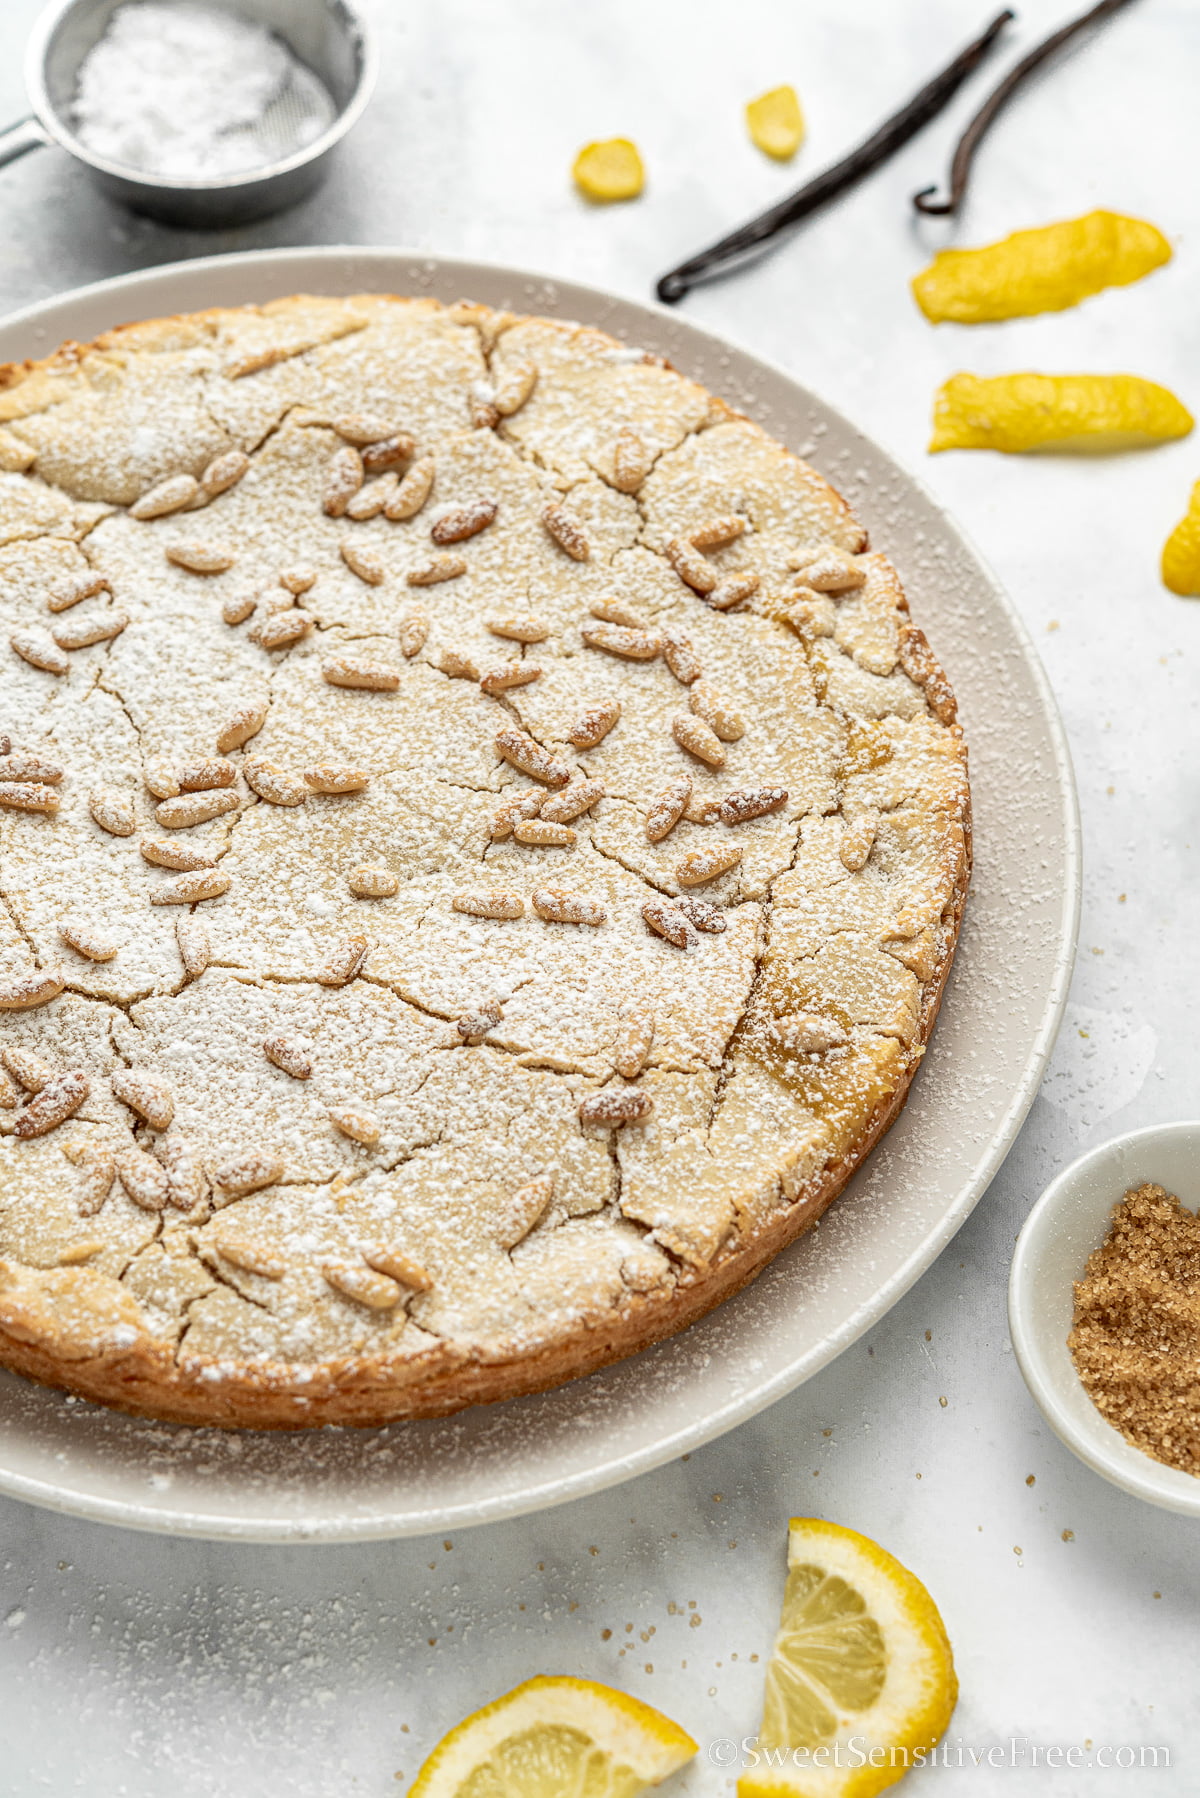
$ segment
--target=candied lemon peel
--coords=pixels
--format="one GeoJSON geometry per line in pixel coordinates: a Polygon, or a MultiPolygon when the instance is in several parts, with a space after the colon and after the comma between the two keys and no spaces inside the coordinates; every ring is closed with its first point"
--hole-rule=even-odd
{"type": "Polygon", "coordinates": [[[1182,597],[1200,597],[1200,480],[1192,488],[1187,512],[1168,537],[1162,553],[1161,570],[1163,583],[1173,593],[1182,597]]]}
{"type": "Polygon", "coordinates": [[[697,1742],[656,1709],[601,1683],[565,1676],[538,1676],[467,1717],[444,1737],[423,1765],[411,1789],[410,1798],[561,1798],[566,1791],[584,1798],[634,1798],[684,1765],[697,1752],[697,1742]]]}
{"type": "Polygon", "coordinates": [[[791,84],[783,84],[762,94],[746,104],[745,113],[749,134],[756,147],[775,160],[786,161],[793,157],[804,140],[806,128],[802,107],[795,89],[791,84]]]}
{"type": "Polygon", "coordinates": [[[1164,234],[1147,221],[1098,209],[1081,217],[1011,234],[1003,240],[979,248],[942,250],[910,284],[920,309],[931,322],[983,323],[1071,308],[1105,288],[1133,284],[1171,259],[1172,249],[1164,234]]]}
{"type": "Polygon", "coordinates": [[[578,188],[591,201],[601,203],[629,200],[641,194],[645,184],[645,171],[639,150],[632,140],[625,138],[614,138],[587,143],[578,153],[573,166],[573,177],[578,188]]]}
{"type": "Polygon", "coordinates": [[[850,1529],[820,1519],[794,1518],[789,1525],[788,1572],[778,1636],[767,1668],[763,1718],[758,1741],[759,1762],[738,1779],[738,1798],[867,1798],[896,1782],[909,1767],[927,1761],[949,1722],[959,1692],[950,1643],[936,1604],[920,1580],[874,1541],[850,1529]]]}
{"type": "Polygon", "coordinates": [[[1154,382],[1129,374],[1085,374],[1057,375],[1025,372],[989,377],[960,372],[946,381],[935,396],[931,453],[954,449],[992,449],[1007,453],[1023,453],[1041,450],[1080,453],[1110,453],[1186,436],[1193,429],[1193,416],[1169,390],[1154,382]]]}

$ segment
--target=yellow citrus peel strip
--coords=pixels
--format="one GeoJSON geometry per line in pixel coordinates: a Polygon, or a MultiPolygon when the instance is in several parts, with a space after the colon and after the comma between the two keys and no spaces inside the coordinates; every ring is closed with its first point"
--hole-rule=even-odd
{"type": "Polygon", "coordinates": [[[1184,597],[1200,597],[1200,481],[1193,486],[1187,512],[1168,538],[1162,553],[1161,571],[1163,583],[1172,593],[1184,597]]]}
{"type": "Polygon", "coordinates": [[[1134,283],[1171,259],[1172,249],[1163,234],[1149,222],[1099,209],[1082,217],[1016,233],[984,248],[939,251],[931,265],[913,279],[912,290],[923,313],[932,322],[984,323],[1066,309],[1109,287],[1134,283]]]}
{"type": "Polygon", "coordinates": [[[805,138],[805,122],[799,98],[793,85],[785,84],[766,92],[746,104],[745,113],[749,135],[756,146],[770,157],[782,161],[791,160],[805,138]]]}
{"type": "Polygon", "coordinates": [[[578,189],[591,201],[601,203],[629,200],[641,194],[645,184],[645,171],[638,148],[630,139],[614,138],[587,144],[579,152],[573,166],[573,176],[578,189]]]}
{"type": "Polygon", "coordinates": [[[1052,375],[1024,372],[987,378],[965,373],[954,374],[936,393],[934,408],[934,429],[929,448],[932,453],[953,449],[992,449],[1012,454],[1043,450],[1073,453],[1110,453],[1186,436],[1194,428],[1192,415],[1170,391],[1156,383],[1131,375],[1052,375]]]}

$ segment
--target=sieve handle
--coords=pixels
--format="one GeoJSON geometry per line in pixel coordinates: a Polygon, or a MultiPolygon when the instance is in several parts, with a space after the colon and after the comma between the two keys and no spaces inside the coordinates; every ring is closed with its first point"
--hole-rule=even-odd
{"type": "Polygon", "coordinates": [[[48,144],[52,141],[50,134],[35,116],[30,116],[0,132],[0,168],[30,151],[48,144]]]}

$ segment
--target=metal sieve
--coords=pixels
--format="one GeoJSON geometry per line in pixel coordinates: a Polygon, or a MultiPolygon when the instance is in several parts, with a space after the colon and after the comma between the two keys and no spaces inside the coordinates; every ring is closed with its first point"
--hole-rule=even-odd
{"type": "Polygon", "coordinates": [[[27,51],[25,77],[32,113],[0,134],[0,167],[43,144],[58,145],[88,167],[99,186],[132,209],[171,223],[192,226],[228,226],[252,220],[291,205],[308,193],[323,176],[330,153],[361,115],[377,74],[375,49],[364,22],[348,0],[204,0],[210,8],[273,31],[326,90],[333,105],[333,120],[316,139],[289,153],[281,153],[292,140],[299,97],[285,87],[255,128],[254,145],[263,152],[263,164],[235,172],[195,179],[158,175],[109,161],[93,152],[77,138],[71,120],[81,63],[102,36],[122,0],[53,0],[34,27],[27,51]]]}

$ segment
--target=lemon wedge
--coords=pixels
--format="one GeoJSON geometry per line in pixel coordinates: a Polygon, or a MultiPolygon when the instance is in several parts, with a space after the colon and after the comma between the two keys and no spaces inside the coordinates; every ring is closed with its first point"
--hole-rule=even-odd
{"type": "Polygon", "coordinates": [[[745,113],[749,135],[756,146],[770,157],[784,162],[794,156],[805,137],[805,123],[799,99],[794,87],[788,83],[768,91],[746,104],[745,113]]]}
{"type": "Polygon", "coordinates": [[[645,186],[645,171],[638,148],[630,139],[614,138],[587,144],[580,151],[573,165],[573,177],[580,191],[591,201],[601,203],[627,200],[639,196],[645,186]]]}
{"type": "Polygon", "coordinates": [[[603,1684],[570,1677],[539,1676],[471,1715],[449,1732],[424,1763],[411,1789],[410,1798],[562,1798],[567,1792],[578,1798],[634,1798],[688,1762],[698,1746],[681,1728],[650,1706],[603,1684]]]}
{"type": "Polygon", "coordinates": [[[1152,223],[1099,209],[1082,217],[1012,234],[997,243],[973,249],[940,251],[930,266],[913,279],[912,288],[919,307],[931,322],[982,323],[1070,308],[1107,287],[1132,284],[1172,258],[1171,244],[1152,223]]]}
{"type": "Polygon", "coordinates": [[[1200,597],[1200,481],[1193,486],[1187,513],[1172,532],[1163,549],[1161,566],[1164,585],[1173,593],[1185,597],[1200,597]]]}
{"type": "Polygon", "coordinates": [[[1133,375],[1049,375],[1025,372],[988,378],[962,373],[952,376],[936,394],[930,451],[986,448],[1011,453],[1045,450],[1081,453],[1111,453],[1188,435],[1195,423],[1190,413],[1168,389],[1133,375]]]}
{"type": "Polygon", "coordinates": [[[738,1798],[869,1798],[895,1782],[910,1766],[924,1764],[949,1721],[958,1692],[949,1640],[933,1599],[920,1581],[875,1542],[845,1527],[815,1519],[795,1518],[789,1523],[788,1572],[779,1631],[767,1670],[763,1718],[753,1765],[738,1781],[738,1798]]]}

